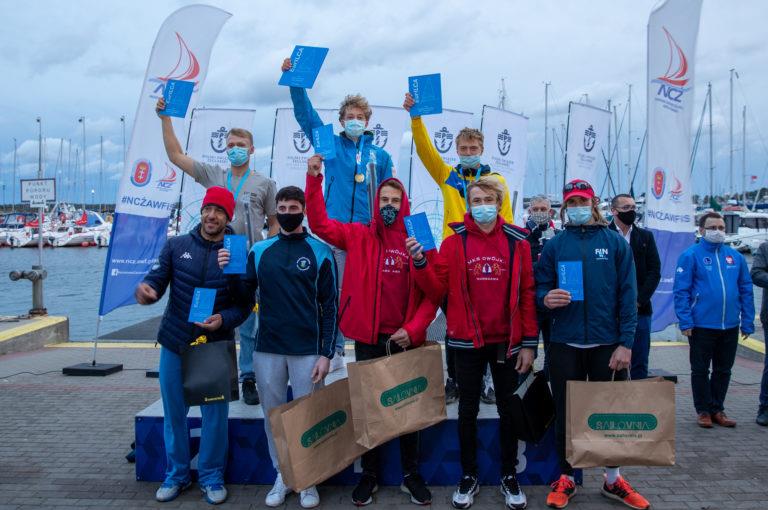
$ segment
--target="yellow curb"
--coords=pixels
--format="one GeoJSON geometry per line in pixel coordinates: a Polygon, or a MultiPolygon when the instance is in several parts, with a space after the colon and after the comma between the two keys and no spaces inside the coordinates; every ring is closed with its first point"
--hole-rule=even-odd
{"type": "Polygon", "coordinates": [[[26,320],[22,320],[22,324],[0,332],[0,342],[11,340],[25,334],[61,323],[69,320],[65,317],[57,316],[43,316],[26,320]]]}
{"type": "Polygon", "coordinates": [[[749,349],[765,355],[766,353],[765,343],[761,342],[750,337],[744,338],[740,337],[739,344],[749,349]]]}

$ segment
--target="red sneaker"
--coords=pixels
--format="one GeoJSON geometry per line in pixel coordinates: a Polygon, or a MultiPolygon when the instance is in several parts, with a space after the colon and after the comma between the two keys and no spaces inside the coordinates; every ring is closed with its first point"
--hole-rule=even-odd
{"type": "Polygon", "coordinates": [[[604,496],[622,502],[627,506],[636,510],[646,510],[650,508],[650,503],[642,496],[632,488],[632,487],[623,477],[619,476],[614,484],[610,485],[605,481],[601,491],[604,496]]]}
{"type": "Polygon", "coordinates": [[[562,475],[559,479],[551,484],[552,491],[548,494],[546,505],[553,508],[562,509],[568,505],[570,499],[575,495],[576,489],[575,483],[566,475],[562,475]]]}

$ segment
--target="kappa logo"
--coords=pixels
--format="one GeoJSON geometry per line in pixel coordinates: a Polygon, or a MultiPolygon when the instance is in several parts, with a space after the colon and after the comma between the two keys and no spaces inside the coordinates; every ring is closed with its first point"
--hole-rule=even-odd
{"type": "Polygon", "coordinates": [[[689,81],[687,76],[688,70],[688,64],[686,54],[665,26],[661,28],[666,38],[669,50],[669,58],[667,68],[663,74],[651,82],[660,84],[657,93],[657,100],[663,101],[672,110],[676,112],[682,108],[682,97],[691,87],[685,88],[689,81]]]}
{"type": "Polygon", "coordinates": [[[591,152],[595,146],[596,140],[596,133],[592,124],[584,132],[583,145],[585,152],[591,152]]]}
{"type": "Polygon", "coordinates": [[[311,143],[309,139],[306,135],[303,130],[300,130],[293,133],[293,144],[295,148],[299,153],[303,154],[309,151],[311,147],[311,143]]]}
{"type": "Polygon", "coordinates": [[[499,152],[501,156],[507,156],[510,150],[512,138],[507,129],[504,129],[497,137],[497,145],[499,152]]]}
{"type": "Polygon", "coordinates": [[[161,191],[170,191],[176,181],[177,175],[174,169],[169,164],[165,163],[166,170],[166,174],[157,184],[157,189],[161,191]]]}
{"type": "Polygon", "coordinates": [[[195,81],[195,89],[197,85],[196,79],[200,72],[200,64],[193,51],[191,51],[186,42],[178,32],[175,32],[179,48],[176,63],[169,73],[163,76],[153,77],[149,81],[156,85],[149,97],[156,99],[163,95],[164,88],[169,80],[195,81]]]}
{"type": "Polygon", "coordinates": [[[454,136],[444,125],[442,128],[434,133],[433,139],[435,146],[439,153],[443,154],[449,151],[453,144],[454,140],[454,136]]]}
{"type": "Polygon", "coordinates": [[[227,147],[226,141],[228,130],[222,125],[218,130],[212,131],[210,139],[210,145],[212,150],[217,153],[222,153],[226,151],[227,147]]]}
{"type": "Polygon", "coordinates": [[[683,268],[678,266],[676,270],[677,273],[683,273],[684,271],[684,269],[683,268]]]}
{"type": "Polygon", "coordinates": [[[296,266],[300,271],[305,271],[309,269],[311,265],[311,264],[310,260],[306,257],[299,257],[301,258],[297,259],[296,266]]]}
{"type": "Polygon", "coordinates": [[[191,256],[190,252],[186,251],[179,257],[181,259],[192,260],[192,256],[191,256]]]}
{"type": "Polygon", "coordinates": [[[595,251],[595,256],[597,260],[606,260],[608,259],[609,249],[607,248],[596,248],[595,251]]]}
{"type": "Polygon", "coordinates": [[[151,178],[152,166],[150,161],[146,159],[139,159],[133,163],[133,170],[130,179],[132,184],[137,187],[144,187],[150,182],[151,178]]]}
{"type": "Polygon", "coordinates": [[[383,149],[386,145],[388,140],[388,131],[378,123],[370,130],[373,132],[373,144],[383,149]]]}

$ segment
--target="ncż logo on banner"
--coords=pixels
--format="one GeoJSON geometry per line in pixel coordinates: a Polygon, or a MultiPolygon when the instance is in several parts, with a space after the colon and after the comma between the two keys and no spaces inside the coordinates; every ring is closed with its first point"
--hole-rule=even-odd
{"type": "Polygon", "coordinates": [[[439,130],[434,133],[433,140],[436,148],[440,153],[444,153],[448,152],[451,148],[453,144],[454,139],[454,135],[444,126],[439,130]]]}
{"type": "Polygon", "coordinates": [[[170,191],[176,181],[177,176],[175,171],[166,161],[165,165],[166,169],[166,174],[157,184],[157,189],[161,191],[170,191]]]}
{"type": "Polygon", "coordinates": [[[499,152],[501,156],[507,156],[510,150],[512,138],[507,129],[504,129],[497,137],[497,145],[499,152]]]}
{"type": "Polygon", "coordinates": [[[669,62],[665,73],[651,81],[659,84],[655,99],[662,102],[665,107],[675,112],[679,112],[683,108],[682,100],[683,96],[691,87],[685,87],[690,80],[687,76],[688,70],[688,63],[686,55],[666,28],[662,27],[669,46],[669,62]]]}
{"type": "Polygon", "coordinates": [[[227,134],[227,129],[223,126],[216,130],[211,133],[210,144],[212,150],[217,153],[222,153],[226,151],[227,146],[226,142],[227,134]]]}

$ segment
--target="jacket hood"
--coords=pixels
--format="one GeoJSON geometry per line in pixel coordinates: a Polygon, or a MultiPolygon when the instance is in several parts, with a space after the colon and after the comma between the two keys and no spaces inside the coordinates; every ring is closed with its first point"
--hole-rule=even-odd
{"type": "Polygon", "coordinates": [[[383,229],[388,228],[400,232],[406,232],[403,218],[411,214],[409,201],[406,188],[399,179],[393,177],[386,179],[378,186],[376,194],[375,203],[373,206],[372,224],[378,233],[383,233],[383,229]],[[379,201],[382,187],[389,182],[395,182],[401,186],[403,190],[403,194],[400,208],[396,217],[395,221],[390,227],[386,227],[380,214],[379,201]]]}

